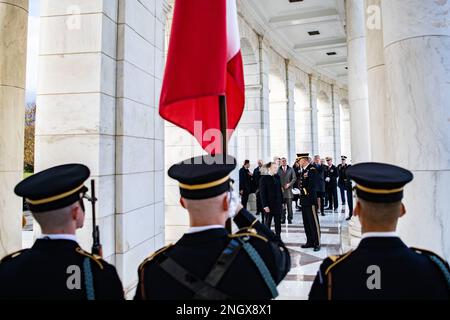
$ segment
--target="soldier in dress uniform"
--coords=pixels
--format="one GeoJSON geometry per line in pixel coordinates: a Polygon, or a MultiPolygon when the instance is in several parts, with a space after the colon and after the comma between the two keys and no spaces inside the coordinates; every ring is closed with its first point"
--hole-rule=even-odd
{"type": "Polygon", "coordinates": [[[450,299],[450,272],[448,263],[432,252],[426,250],[407,247],[395,233],[398,219],[407,213],[402,202],[404,186],[413,179],[412,173],[402,168],[390,165],[377,163],[365,163],[353,166],[347,170],[347,175],[355,181],[358,200],[354,212],[361,222],[362,232],[362,239],[357,249],[341,256],[333,256],[324,260],[316,277],[309,296],[310,300],[350,300],[361,299],[365,300],[416,299],[450,299]]]}
{"type": "Polygon", "coordinates": [[[333,160],[331,157],[327,157],[326,160],[327,164],[327,168],[325,172],[326,192],[327,190],[328,196],[328,201],[329,199],[328,208],[325,209],[327,210],[332,210],[336,211],[338,209],[337,186],[337,179],[339,175],[339,173],[337,167],[333,164],[333,160]]]}
{"type": "Polygon", "coordinates": [[[19,196],[25,198],[29,208],[42,230],[42,236],[36,241],[31,249],[26,249],[12,254],[2,259],[0,263],[0,299],[67,300],[124,300],[123,288],[115,268],[100,258],[81,249],[76,240],[75,234],[76,230],[83,227],[85,216],[83,198],[92,199],[86,195],[88,189],[84,185],[85,181],[90,177],[90,171],[86,166],[78,164],[70,164],[52,168],[36,174],[24,180],[16,186],[15,193],[19,196]]]}
{"type": "Polygon", "coordinates": [[[338,181],[338,185],[340,189],[342,202],[344,207],[343,206],[342,212],[345,213],[345,194],[347,197],[349,212],[349,216],[346,220],[348,221],[351,220],[353,213],[353,189],[351,180],[347,174],[347,170],[352,166],[346,163],[347,159],[347,156],[342,156],[341,159],[342,163],[338,167],[339,176],[338,181]]]}
{"type": "Polygon", "coordinates": [[[277,284],[281,282],[290,269],[290,254],[280,239],[262,224],[240,204],[237,196],[232,191],[229,174],[236,168],[236,160],[229,155],[223,163],[223,155],[197,157],[185,161],[171,167],[168,173],[171,178],[178,180],[181,194],[180,203],[189,213],[190,228],[176,244],[167,246],[153,254],[140,265],[138,272],[139,279],[135,300],[188,300],[192,299],[211,300],[236,299],[270,299],[277,296],[277,284]],[[226,220],[232,217],[240,230],[235,234],[231,234],[224,228],[226,220]]]}
{"type": "Polygon", "coordinates": [[[317,186],[314,184],[317,183],[317,168],[311,163],[311,159],[308,152],[302,154],[298,154],[298,158],[300,163],[299,175],[300,179],[299,184],[300,193],[300,198],[302,209],[302,215],[305,232],[307,238],[307,242],[301,248],[314,248],[314,251],[320,251],[320,237],[321,239],[319,219],[316,209],[317,201],[317,193],[316,195],[317,186]]]}

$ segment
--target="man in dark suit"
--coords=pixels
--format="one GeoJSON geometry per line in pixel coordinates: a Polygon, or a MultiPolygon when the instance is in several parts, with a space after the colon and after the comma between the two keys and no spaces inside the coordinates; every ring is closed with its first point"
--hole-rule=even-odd
{"type": "Polygon", "coordinates": [[[358,200],[355,210],[355,215],[359,217],[363,234],[361,242],[356,250],[339,257],[335,256],[327,258],[322,264],[314,282],[309,297],[312,300],[374,300],[411,299],[415,300],[432,299],[450,299],[450,271],[448,263],[433,253],[422,249],[408,248],[395,233],[398,221],[407,211],[402,203],[403,189],[406,184],[413,180],[412,173],[402,168],[390,165],[377,163],[365,163],[356,165],[347,170],[347,176],[355,181],[358,200]]]}
{"type": "Polygon", "coordinates": [[[321,158],[318,154],[314,158],[314,166],[317,170],[315,177],[316,178],[315,185],[317,197],[317,202],[318,200],[317,206],[318,210],[316,211],[323,216],[325,216],[324,212],[325,194],[325,167],[321,162],[321,158]]]}
{"type": "Polygon", "coordinates": [[[252,192],[252,175],[249,169],[250,165],[250,161],[249,160],[245,160],[243,167],[239,170],[239,192],[241,196],[241,202],[244,208],[247,209],[247,205],[249,197],[249,196],[252,192]]]}
{"type": "Polygon", "coordinates": [[[230,175],[236,166],[235,158],[228,156],[225,163],[211,156],[202,156],[172,166],[167,174],[180,182],[180,203],[189,213],[191,228],[176,244],[167,246],[153,254],[140,265],[138,273],[139,279],[135,300],[189,300],[193,299],[212,300],[245,299],[270,299],[277,296],[276,286],[285,276],[290,268],[290,256],[282,241],[239,204],[238,198],[232,193],[230,175]],[[224,226],[228,218],[232,218],[240,230],[237,234],[229,234],[224,226]]]}
{"type": "Polygon", "coordinates": [[[287,163],[287,160],[284,156],[281,161],[281,165],[278,170],[278,177],[279,175],[283,193],[283,199],[284,207],[282,216],[281,223],[284,224],[286,219],[286,210],[287,212],[288,223],[292,225],[293,219],[293,213],[292,204],[294,195],[292,191],[294,186],[297,179],[296,174],[293,168],[289,167],[287,163]]]}
{"type": "Polygon", "coordinates": [[[300,180],[299,187],[301,194],[300,198],[302,209],[302,213],[303,223],[307,240],[306,244],[302,245],[302,248],[314,248],[314,251],[320,251],[320,240],[321,236],[320,231],[319,217],[316,211],[317,201],[316,192],[317,188],[315,184],[317,180],[317,168],[312,164],[308,153],[298,154],[301,168],[300,171],[300,180]]]}
{"type": "Polygon", "coordinates": [[[328,194],[328,200],[329,204],[328,208],[325,209],[327,210],[332,210],[336,211],[338,209],[337,186],[337,179],[339,175],[339,173],[337,167],[333,164],[333,160],[330,156],[326,158],[327,164],[326,170],[325,172],[325,176],[326,190],[328,194]]]}
{"type": "Polygon", "coordinates": [[[256,200],[257,210],[256,214],[258,217],[261,213],[262,221],[264,224],[264,211],[261,202],[259,186],[259,184],[261,176],[261,170],[263,166],[264,165],[262,160],[258,160],[258,166],[254,169],[252,179],[253,192],[254,191],[256,195],[256,200]]]}
{"type": "Polygon", "coordinates": [[[97,256],[89,253],[80,248],[75,237],[75,230],[83,227],[85,216],[83,198],[93,200],[85,194],[89,190],[83,185],[91,173],[85,165],[71,164],[51,168],[27,178],[16,186],[15,191],[17,195],[25,198],[34,218],[39,224],[43,234],[34,244],[32,248],[14,253],[2,259],[0,263],[0,299],[17,300],[21,299],[28,300],[124,300],[123,288],[115,268],[97,256]]]}

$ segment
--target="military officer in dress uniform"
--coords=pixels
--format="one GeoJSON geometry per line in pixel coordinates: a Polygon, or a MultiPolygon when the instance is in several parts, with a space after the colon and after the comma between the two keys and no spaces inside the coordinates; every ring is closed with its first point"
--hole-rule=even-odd
{"type": "Polygon", "coordinates": [[[310,300],[353,300],[357,299],[372,300],[380,299],[384,300],[397,299],[450,299],[450,272],[448,263],[433,253],[426,250],[407,247],[395,233],[398,219],[407,213],[402,202],[404,186],[413,179],[412,173],[402,168],[390,165],[377,163],[364,163],[353,166],[347,170],[348,176],[355,181],[358,200],[354,213],[360,219],[362,230],[362,239],[357,249],[342,256],[335,256],[327,258],[322,264],[314,282],[309,296],[310,300]]]}
{"type": "Polygon", "coordinates": [[[338,207],[337,186],[337,179],[339,175],[338,169],[337,168],[333,163],[333,159],[330,157],[326,157],[327,167],[325,173],[326,190],[328,194],[328,198],[329,202],[328,207],[326,210],[332,210],[337,211],[338,207]]]}
{"type": "Polygon", "coordinates": [[[300,198],[302,209],[302,215],[305,232],[307,239],[306,244],[302,245],[302,248],[314,248],[314,251],[320,251],[320,240],[321,236],[320,231],[320,227],[318,215],[316,210],[317,200],[316,188],[315,183],[318,181],[316,177],[317,173],[317,168],[311,163],[311,159],[308,152],[302,154],[298,154],[298,158],[300,163],[300,177],[299,188],[301,193],[300,198]]]}
{"type": "Polygon", "coordinates": [[[342,212],[345,213],[345,194],[347,197],[349,212],[349,217],[346,219],[347,221],[351,220],[353,213],[353,189],[351,179],[347,175],[347,170],[352,166],[346,163],[347,159],[347,156],[342,156],[341,159],[342,163],[338,167],[339,176],[338,181],[338,185],[340,189],[341,197],[342,201],[344,208],[343,206],[342,212]]]}
{"type": "Polygon", "coordinates": [[[277,284],[281,282],[290,269],[290,254],[280,239],[262,224],[239,203],[238,196],[233,193],[230,182],[230,172],[236,168],[236,160],[228,155],[224,164],[222,160],[223,155],[197,157],[172,166],[168,173],[170,177],[179,181],[181,206],[188,211],[191,227],[176,244],[167,246],[153,254],[140,265],[138,272],[139,279],[135,300],[188,300],[192,299],[211,300],[238,299],[270,299],[277,296],[277,284]],[[240,230],[235,234],[229,234],[224,227],[228,217],[232,217],[240,230]]]}
{"type": "Polygon", "coordinates": [[[115,268],[100,258],[81,249],[76,240],[75,233],[76,229],[83,227],[85,216],[83,198],[90,198],[85,194],[88,190],[84,185],[85,181],[90,177],[90,171],[86,166],[78,164],[70,164],[52,168],[36,174],[24,180],[16,186],[15,191],[17,195],[25,198],[28,206],[42,230],[42,235],[34,244],[32,248],[17,252],[3,258],[0,263],[0,300],[14,300],[21,299],[46,300],[124,300],[123,288],[115,268]]]}

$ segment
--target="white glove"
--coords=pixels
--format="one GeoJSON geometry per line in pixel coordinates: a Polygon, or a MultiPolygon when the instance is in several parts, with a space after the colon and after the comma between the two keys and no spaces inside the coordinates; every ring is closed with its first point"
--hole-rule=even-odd
{"type": "Polygon", "coordinates": [[[229,204],[228,215],[230,219],[234,218],[236,216],[237,212],[236,213],[239,203],[240,203],[239,198],[239,197],[235,191],[228,193],[229,200],[229,204]]]}
{"type": "Polygon", "coordinates": [[[330,182],[331,179],[328,177],[324,180],[327,182],[330,182]]]}

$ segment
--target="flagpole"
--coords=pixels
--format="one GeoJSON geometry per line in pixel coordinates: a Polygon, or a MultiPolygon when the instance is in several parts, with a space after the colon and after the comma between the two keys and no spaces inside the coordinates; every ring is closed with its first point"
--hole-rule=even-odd
{"type": "Polygon", "coordinates": [[[226,161],[226,157],[228,153],[227,127],[228,123],[227,118],[227,107],[226,96],[219,96],[219,105],[220,123],[220,127],[222,138],[222,150],[224,163],[226,161]]]}
{"type": "MultiPolygon", "coordinates": [[[[228,126],[227,122],[227,106],[226,97],[225,95],[221,95],[220,97],[219,95],[219,107],[220,123],[220,127],[222,139],[222,146],[223,162],[226,163],[227,159],[228,150],[227,127],[228,126]]],[[[226,228],[231,234],[232,230],[232,226],[231,219],[226,220],[226,228]]]]}

